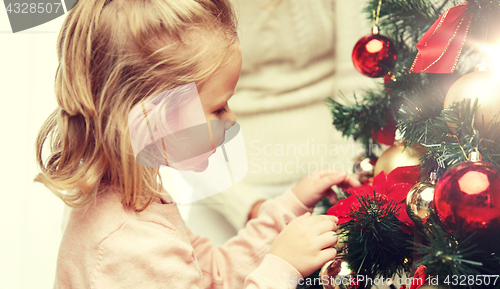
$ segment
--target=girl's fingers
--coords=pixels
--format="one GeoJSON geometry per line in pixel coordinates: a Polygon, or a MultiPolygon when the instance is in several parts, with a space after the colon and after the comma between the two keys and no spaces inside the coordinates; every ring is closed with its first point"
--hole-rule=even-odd
{"type": "Polygon", "coordinates": [[[335,258],[337,255],[337,250],[334,248],[330,247],[322,250],[321,251],[319,255],[319,260],[321,264],[323,264],[331,260],[335,259],[335,258]]]}
{"type": "Polygon", "coordinates": [[[338,185],[339,187],[344,188],[357,187],[361,186],[361,184],[358,179],[350,175],[348,175],[343,181],[342,183],[338,185]]]}
{"type": "Polygon", "coordinates": [[[322,249],[326,249],[330,247],[332,247],[336,245],[338,241],[338,236],[334,234],[335,233],[331,231],[329,232],[323,233],[322,235],[318,236],[316,244],[317,244],[318,248],[322,249]]]}
{"type": "Polygon", "coordinates": [[[338,201],[337,200],[337,194],[331,187],[323,191],[323,196],[328,198],[328,199],[333,206],[332,200],[334,202],[338,201]]]}
{"type": "MultiPolygon", "coordinates": [[[[329,232],[333,234],[333,232],[337,230],[337,225],[334,218],[328,218],[314,225],[311,229],[313,230],[313,234],[320,235],[324,234],[329,232]]],[[[327,216],[330,217],[332,216],[327,216]]]]}
{"type": "Polygon", "coordinates": [[[316,234],[316,237],[317,236],[323,233],[320,228],[322,226],[328,227],[332,227],[337,224],[338,220],[338,217],[331,215],[315,215],[308,218],[309,219],[303,221],[304,226],[306,224],[308,229],[311,234],[316,234]],[[327,224],[320,224],[324,222],[327,224]]]}
{"type": "Polygon", "coordinates": [[[340,183],[344,182],[347,176],[347,174],[344,170],[340,172],[330,173],[323,176],[320,180],[321,185],[324,189],[325,191],[327,188],[331,188],[334,185],[340,184],[340,183]]]}
{"type": "Polygon", "coordinates": [[[331,187],[327,189],[323,192],[324,197],[327,197],[332,205],[337,202],[337,194],[331,187]]]}

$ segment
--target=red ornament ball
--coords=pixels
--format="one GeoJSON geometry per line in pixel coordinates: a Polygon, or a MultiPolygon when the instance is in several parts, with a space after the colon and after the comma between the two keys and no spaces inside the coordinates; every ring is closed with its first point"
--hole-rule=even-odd
{"type": "Polygon", "coordinates": [[[352,55],[352,60],[355,68],[363,75],[374,78],[381,77],[388,73],[395,65],[397,58],[397,51],[395,46],[389,38],[378,34],[371,34],[363,37],[355,44],[352,55]]]}
{"type": "MultiPolygon", "coordinates": [[[[382,127],[377,131],[372,131],[371,138],[377,142],[381,144],[392,146],[394,144],[397,124],[395,120],[393,120],[393,118],[389,116],[387,119],[387,124],[383,127],[382,127]]],[[[388,115],[390,115],[389,113],[388,111],[388,115]]]]}
{"type": "Polygon", "coordinates": [[[456,228],[460,228],[461,234],[468,234],[476,231],[480,233],[492,230],[496,230],[500,228],[500,172],[497,167],[489,163],[480,161],[476,162],[472,162],[468,161],[454,166],[449,169],[436,184],[434,198],[434,204],[437,215],[442,222],[449,231],[454,232],[456,228]]]}

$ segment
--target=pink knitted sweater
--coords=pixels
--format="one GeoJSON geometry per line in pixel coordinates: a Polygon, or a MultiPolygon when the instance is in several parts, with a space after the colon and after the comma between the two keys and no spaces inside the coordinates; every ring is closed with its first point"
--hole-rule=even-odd
{"type": "Polygon", "coordinates": [[[86,210],[80,209],[72,209],[59,249],[54,288],[93,288],[98,289],[129,288],[172,288],[176,289],[199,288],[295,288],[294,282],[303,276],[290,264],[278,257],[267,253],[274,239],[292,219],[312,210],[301,203],[290,190],[275,198],[266,201],[261,207],[259,217],[251,221],[232,238],[221,246],[214,246],[209,239],[192,233],[186,226],[175,204],[166,204],[173,199],[167,195],[161,201],[165,204],[153,203],[142,212],[125,209],[121,203],[119,194],[108,188],[97,197],[97,202],[86,210]]]}

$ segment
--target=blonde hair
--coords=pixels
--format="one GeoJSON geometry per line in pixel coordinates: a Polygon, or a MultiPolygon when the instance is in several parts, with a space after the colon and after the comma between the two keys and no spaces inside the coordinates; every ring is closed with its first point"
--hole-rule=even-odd
{"type": "Polygon", "coordinates": [[[100,192],[99,185],[118,187],[123,194],[122,203],[138,211],[144,210],[161,191],[162,183],[158,168],[144,167],[136,164],[128,131],[128,115],[132,108],[146,98],[187,83],[202,83],[224,63],[229,55],[231,46],[237,41],[235,16],[229,0],[114,0],[80,0],[68,13],[58,37],[57,55],[59,63],[56,74],[55,90],[58,106],[41,127],[36,140],[36,158],[41,171],[34,180],[44,184],[68,205],[75,208],[85,207],[100,192]],[[50,153],[45,162],[42,156],[42,149],[46,141],[50,146],[50,153]]]}

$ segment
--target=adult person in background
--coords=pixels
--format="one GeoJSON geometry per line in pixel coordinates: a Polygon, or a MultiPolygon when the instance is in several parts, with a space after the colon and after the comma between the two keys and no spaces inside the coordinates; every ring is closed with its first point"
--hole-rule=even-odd
{"type": "Polygon", "coordinates": [[[218,211],[237,229],[242,228],[247,221],[256,216],[263,200],[279,195],[296,184],[300,179],[317,170],[324,168],[351,171],[354,157],[362,151],[361,145],[346,139],[332,126],[332,115],[325,103],[327,96],[337,98],[339,90],[350,96],[353,90],[373,85],[372,80],[357,73],[353,68],[350,56],[354,45],[359,38],[370,31],[370,24],[360,12],[366,1],[302,0],[253,0],[233,0],[237,14],[243,62],[241,75],[234,94],[229,103],[241,126],[247,152],[249,172],[243,180],[232,188],[203,200],[205,204],[222,204],[211,207],[218,211]]]}

